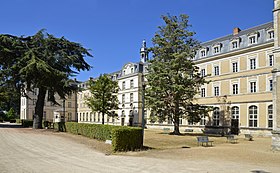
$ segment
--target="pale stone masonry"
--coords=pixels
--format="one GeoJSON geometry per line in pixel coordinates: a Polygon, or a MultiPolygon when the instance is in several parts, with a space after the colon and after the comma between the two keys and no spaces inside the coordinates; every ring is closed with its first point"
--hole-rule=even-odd
{"type": "Polygon", "coordinates": [[[273,124],[272,149],[275,150],[280,150],[280,0],[274,0],[274,8],[273,12],[274,20],[274,29],[275,33],[274,46],[274,51],[273,49],[275,61],[273,68],[273,84],[274,88],[273,93],[273,103],[274,107],[273,111],[274,113],[273,120],[273,124]]]}

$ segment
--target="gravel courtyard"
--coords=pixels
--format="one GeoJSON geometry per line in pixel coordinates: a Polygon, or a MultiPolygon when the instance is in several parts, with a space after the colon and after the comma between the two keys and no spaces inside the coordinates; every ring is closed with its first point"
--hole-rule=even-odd
{"type": "Polygon", "coordinates": [[[267,138],[256,138],[254,142],[243,141],[237,144],[224,144],[211,147],[201,147],[161,149],[155,149],[146,151],[122,153],[110,155],[110,146],[97,141],[79,136],[75,136],[64,133],[60,133],[44,130],[35,130],[23,128],[14,128],[14,125],[0,124],[0,172],[7,173],[13,172],[17,173],[22,172],[22,173],[57,172],[61,173],[72,172],[98,172],[103,173],[108,172],[121,173],[130,172],[139,172],[143,173],[156,172],[205,172],[215,172],[280,172],[280,153],[270,151],[270,145],[271,139],[267,138]]]}

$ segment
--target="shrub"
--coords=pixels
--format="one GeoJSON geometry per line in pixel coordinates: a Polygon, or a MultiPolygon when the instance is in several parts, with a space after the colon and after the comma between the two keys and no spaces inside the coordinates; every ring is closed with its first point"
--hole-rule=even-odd
{"type": "Polygon", "coordinates": [[[12,123],[16,123],[16,119],[10,119],[9,122],[12,123]]]}
{"type": "Polygon", "coordinates": [[[25,127],[32,127],[33,125],[33,120],[22,120],[22,126],[25,127]]]}
{"type": "Polygon", "coordinates": [[[140,149],[143,147],[142,129],[140,128],[125,127],[121,128],[116,128],[112,130],[112,146],[114,151],[132,151],[140,149]]]}
{"type": "Polygon", "coordinates": [[[72,122],[67,122],[65,123],[66,129],[66,131],[73,134],[80,135],[94,139],[105,141],[105,140],[112,139],[112,145],[113,151],[129,151],[134,150],[141,149],[143,145],[142,130],[141,128],[136,128],[124,126],[100,125],[102,124],[87,124],[72,122]]]}

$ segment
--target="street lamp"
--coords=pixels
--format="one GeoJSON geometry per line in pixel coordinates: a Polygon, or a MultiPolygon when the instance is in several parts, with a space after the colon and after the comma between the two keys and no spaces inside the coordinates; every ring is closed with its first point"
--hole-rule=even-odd
{"type": "Polygon", "coordinates": [[[142,131],[143,143],[144,145],[144,135],[145,121],[145,88],[146,86],[144,78],[144,74],[142,72],[142,131]]]}

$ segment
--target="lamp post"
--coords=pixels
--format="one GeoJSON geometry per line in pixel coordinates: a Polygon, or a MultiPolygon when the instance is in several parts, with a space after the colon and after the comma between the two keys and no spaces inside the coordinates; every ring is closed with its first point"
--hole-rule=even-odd
{"type": "Polygon", "coordinates": [[[142,72],[142,131],[143,143],[144,145],[144,135],[145,121],[145,89],[146,85],[144,79],[144,75],[142,72]]]}

